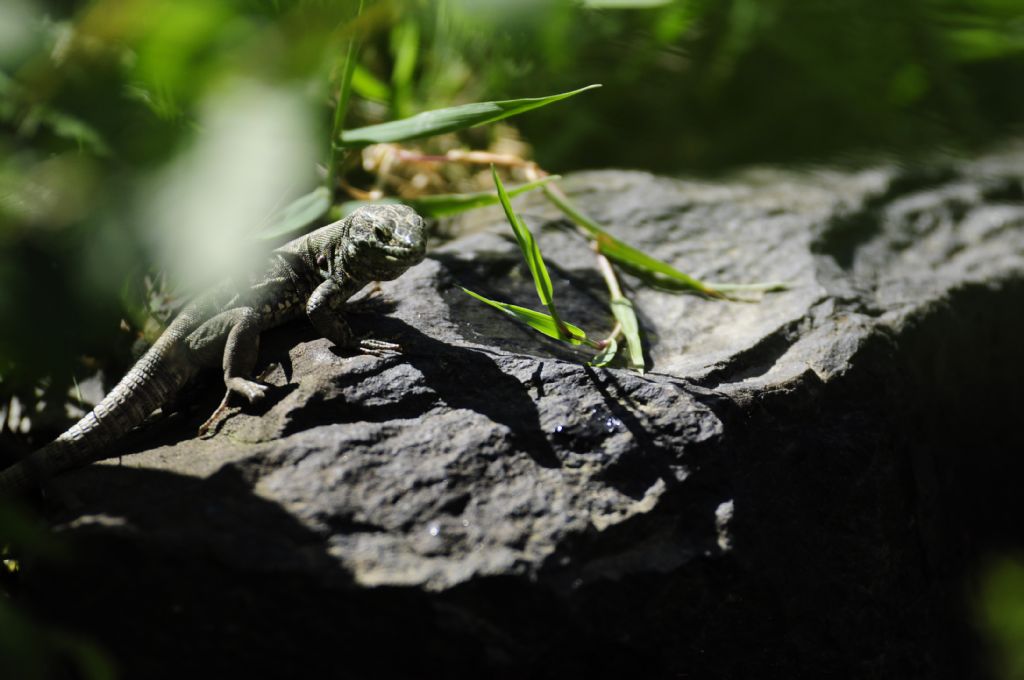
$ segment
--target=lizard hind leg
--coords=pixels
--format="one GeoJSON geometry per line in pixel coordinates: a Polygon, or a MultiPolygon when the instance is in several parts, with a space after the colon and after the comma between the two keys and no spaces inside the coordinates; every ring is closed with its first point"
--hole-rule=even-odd
{"type": "Polygon", "coordinates": [[[260,328],[258,314],[250,307],[241,307],[225,311],[208,320],[193,332],[186,341],[198,360],[207,365],[215,364],[219,358],[222,366],[226,391],[225,397],[211,416],[198,430],[203,435],[226,412],[231,394],[238,394],[251,404],[257,404],[265,398],[268,387],[249,378],[257,360],[260,328]]]}
{"type": "Polygon", "coordinates": [[[224,382],[228,392],[239,394],[251,404],[256,404],[265,398],[269,386],[253,381],[248,378],[252,373],[258,357],[260,328],[257,314],[250,308],[243,308],[238,320],[231,329],[226,340],[223,355],[224,382]]]}

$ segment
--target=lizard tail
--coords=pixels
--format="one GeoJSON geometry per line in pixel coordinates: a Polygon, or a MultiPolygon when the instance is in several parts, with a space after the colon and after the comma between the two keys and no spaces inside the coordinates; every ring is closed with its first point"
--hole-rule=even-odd
{"type": "Polygon", "coordinates": [[[103,458],[110,444],[138,425],[157,408],[165,404],[185,383],[192,375],[186,368],[187,362],[173,361],[173,347],[158,341],[102,400],[94,409],[51,443],[36,451],[12,466],[0,471],[0,497],[26,490],[56,474],[103,458]]]}

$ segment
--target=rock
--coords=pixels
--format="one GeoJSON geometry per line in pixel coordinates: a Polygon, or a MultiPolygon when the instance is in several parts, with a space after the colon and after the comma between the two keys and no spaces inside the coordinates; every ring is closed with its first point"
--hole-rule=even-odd
{"type": "MultiPolygon", "coordinates": [[[[402,343],[402,357],[342,356],[302,325],[269,333],[260,356],[264,380],[278,387],[263,413],[234,412],[209,440],[189,437],[220,397],[214,381],[197,389],[198,405],[126,457],[67,475],[59,487],[77,506],[57,523],[78,551],[70,569],[41,566],[27,576],[26,593],[42,616],[91,633],[119,659],[128,676],[349,674],[382,677],[558,677],[621,673],[636,677],[961,677],[977,673],[980,663],[964,597],[973,567],[991,550],[1020,547],[1021,397],[1024,284],[1024,148],[914,168],[892,164],[863,169],[750,170],[724,182],[683,181],[636,172],[602,171],[572,175],[563,185],[576,202],[620,238],[702,279],[729,282],[782,280],[792,288],[749,302],[726,302],[662,291],[623,275],[645,333],[648,373],[587,367],[588,353],[549,340],[463,294],[460,285],[494,298],[536,307],[533,283],[498,212],[474,212],[463,236],[434,250],[425,262],[364,300],[356,330],[402,343]]],[[[550,207],[535,196],[518,205],[543,246],[562,315],[599,337],[614,325],[591,251],[550,207]]]]}

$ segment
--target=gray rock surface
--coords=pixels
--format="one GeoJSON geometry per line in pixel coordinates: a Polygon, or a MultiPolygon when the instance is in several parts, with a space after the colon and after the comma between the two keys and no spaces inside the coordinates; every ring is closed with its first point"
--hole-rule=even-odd
{"type": "MultiPolygon", "coordinates": [[[[649,372],[588,368],[586,354],[547,340],[463,294],[460,284],[497,299],[535,307],[533,286],[498,212],[478,211],[458,225],[467,234],[435,249],[425,262],[365,300],[356,329],[403,344],[401,358],[343,357],[301,325],[271,333],[262,349],[263,379],[278,387],[264,412],[235,412],[209,440],[189,437],[220,397],[210,384],[196,388],[192,405],[159,433],[144,433],[142,451],[66,476],[59,487],[78,507],[58,520],[79,551],[72,573],[44,571],[32,587],[39,611],[69,626],[97,630],[88,612],[104,611],[114,621],[95,634],[139,678],[215,672],[285,675],[287,669],[382,677],[557,677],[619,672],[638,677],[968,677],[979,671],[963,596],[971,569],[988,551],[1019,547],[1020,430],[1024,283],[1024,152],[1018,147],[976,159],[862,169],[751,170],[721,182],[674,180],[637,172],[600,171],[572,175],[563,185],[577,203],[621,238],[698,277],[714,281],[788,280],[792,289],[750,302],[725,302],[663,291],[623,276],[645,332],[649,372]]],[[[541,241],[563,316],[599,336],[613,325],[591,251],[551,208],[534,196],[517,205],[541,241]]]]}

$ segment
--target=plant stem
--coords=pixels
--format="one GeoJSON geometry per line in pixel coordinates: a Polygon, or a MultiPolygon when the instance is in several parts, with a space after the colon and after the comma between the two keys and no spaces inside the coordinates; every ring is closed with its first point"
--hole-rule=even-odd
{"type": "MultiPolygon", "coordinates": [[[[341,136],[351,94],[351,85],[356,63],[355,57],[358,50],[358,41],[356,32],[352,31],[350,36],[340,83],[337,102],[334,113],[332,126],[326,184],[333,197],[340,162],[339,153],[344,150],[347,154],[347,149],[343,149],[339,143],[341,136]]],[[[363,0],[359,0],[356,15],[356,20],[362,14],[363,6],[363,0]]]]}
{"type": "Polygon", "coordinates": [[[594,248],[598,265],[609,291],[612,300],[624,297],[617,277],[611,263],[603,253],[602,254],[595,243],[594,248]]]}
{"type": "Polygon", "coordinates": [[[550,184],[544,186],[542,190],[547,198],[560,210],[570,218],[579,227],[586,231],[588,235],[595,238],[604,233],[600,225],[585,215],[579,212],[564,193],[557,185],[550,184]]]}

